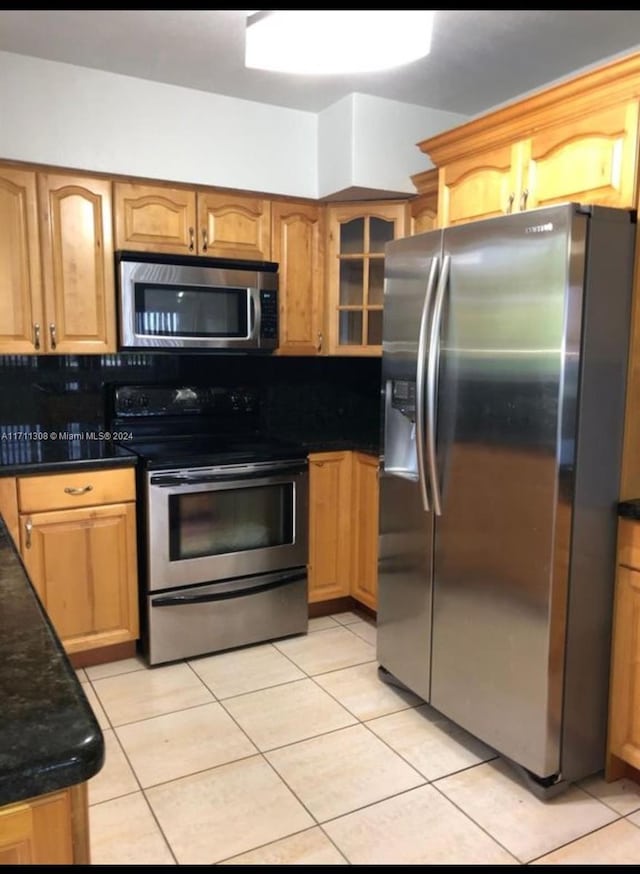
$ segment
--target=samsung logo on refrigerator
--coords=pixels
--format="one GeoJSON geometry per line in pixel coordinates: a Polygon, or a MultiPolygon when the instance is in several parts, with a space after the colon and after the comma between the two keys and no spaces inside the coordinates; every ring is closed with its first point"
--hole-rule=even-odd
{"type": "Polygon", "coordinates": [[[542,224],[525,227],[525,233],[530,234],[537,233],[541,233],[553,231],[554,227],[553,223],[550,222],[542,224]]]}

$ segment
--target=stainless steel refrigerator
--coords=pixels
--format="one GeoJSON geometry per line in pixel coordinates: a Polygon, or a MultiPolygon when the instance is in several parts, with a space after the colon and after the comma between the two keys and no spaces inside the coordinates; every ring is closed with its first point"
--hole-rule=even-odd
{"type": "Polygon", "coordinates": [[[636,216],[624,210],[563,204],[431,232],[391,242],[386,246],[382,368],[384,457],[380,486],[378,658],[382,678],[405,686],[509,760],[539,797],[554,795],[570,782],[597,771],[604,765],[614,565],[636,216]]]}

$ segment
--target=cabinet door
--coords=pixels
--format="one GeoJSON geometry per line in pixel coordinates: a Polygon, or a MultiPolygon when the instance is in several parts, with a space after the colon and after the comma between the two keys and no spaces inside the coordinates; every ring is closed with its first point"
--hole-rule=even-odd
{"type": "Polygon", "coordinates": [[[0,808],[0,864],[63,865],[68,866],[81,861],[74,855],[72,818],[74,814],[71,797],[72,789],[67,789],[27,800],[0,808]]]}
{"type": "Polygon", "coordinates": [[[379,481],[378,477],[379,465],[378,459],[362,453],[353,453],[353,493],[352,504],[353,534],[352,541],[353,551],[352,596],[373,609],[377,609],[379,493],[379,481]]]}
{"type": "Polygon", "coordinates": [[[314,602],[350,595],[351,548],[350,539],[351,507],[351,452],[346,452],[313,454],[309,456],[309,601],[314,602]]]}
{"type": "Polygon", "coordinates": [[[111,181],[65,175],[41,174],[38,180],[41,216],[43,221],[42,236],[43,271],[46,324],[46,351],[62,354],[110,353],[116,351],[115,299],[112,228],[111,181]]]}
{"type": "Polygon", "coordinates": [[[114,218],[116,249],[184,254],[196,254],[196,193],[188,189],[125,183],[116,182],[114,186],[114,218]]]}
{"type": "Polygon", "coordinates": [[[33,864],[35,855],[33,844],[34,835],[33,834],[34,828],[31,808],[25,803],[11,805],[0,810],[0,865],[14,865],[33,864]]]}
{"type": "Polygon", "coordinates": [[[516,198],[520,191],[520,146],[509,145],[479,153],[474,151],[469,157],[454,162],[441,169],[439,202],[441,207],[440,225],[444,227],[505,214],[517,210],[516,198]]]}
{"type": "Polygon", "coordinates": [[[635,201],[635,170],[638,139],[638,102],[631,102],[608,107],[566,124],[553,126],[539,132],[525,144],[527,152],[523,159],[527,165],[524,180],[527,207],[543,206],[557,202],[572,201],[618,207],[633,208],[635,201]]]}
{"type": "Polygon", "coordinates": [[[35,354],[42,348],[43,319],[36,180],[36,173],[7,167],[0,167],[0,268],[0,354],[35,354]]]}
{"type": "Polygon", "coordinates": [[[322,351],[323,276],[322,264],[321,227],[322,209],[318,206],[292,202],[273,202],[272,207],[272,259],[279,263],[279,354],[314,355],[322,351]]]}
{"type": "Polygon", "coordinates": [[[416,197],[411,203],[411,235],[430,231],[436,229],[438,225],[437,220],[437,192],[416,197]]]}
{"type": "Polygon", "coordinates": [[[127,503],[21,515],[21,553],[29,576],[44,605],[53,624],[68,653],[134,640],[138,637],[135,503],[127,503]]]}
{"type": "Polygon", "coordinates": [[[268,200],[254,197],[213,192],[199,192],[197,199],[198,225],[199,232],[198,245],[200,253],[206,255],[258,260],[271,260],[270,232],[271,228],[270,204],[268,200]]]}
{"type": "Polygon", "coordinates": [[[609,752],[636,768],[640,768],[640,571],[619,565],[617,573],[614,615],[609,724],[609,752]]]}
{"type": "Polygon", "coordinates": [[[387,242],[406,235],[408,225],[408,205],[404,203],[376,203],[328,206],[328,247],[327,296],[329,353],[344,355],[380,355],[382,348],[382,327],[384,260],[384,249],[387,242]]]}

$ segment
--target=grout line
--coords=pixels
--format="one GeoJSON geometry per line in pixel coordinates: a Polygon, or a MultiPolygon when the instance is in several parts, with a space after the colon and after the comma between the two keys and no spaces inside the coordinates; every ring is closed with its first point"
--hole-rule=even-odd
{"type": "MultiPolygon", "coordinates": [[[[434,781],[430,784],[440,795],[450,803],[467,819],[489,837],[491,841],[499,846],[520,864],[527,864],[520,860],[516,853],[507,847],[493,835],[483,825],[478,822],[459,805],[444,793],[437,784],[440,779],[447,779],[447,776],[434,781]]],[[[475,768],[487,763],[483,762],[473,766],[475,768]]]]}
{"type": "MultiPolygon", "coordinates": [[[[577,783],[574,783],[575,786],[588,794],[592,797],[604,804],[616,813],[622,816],[629,816],[639,811],[640,809],[640,796],[638,799],[638,807],[634,808],[625,814],[621,814],[613,805],[609,803],[603,798],[599,796],[593,791],[581,784],[588,778],[584,778],[577,783]]],[[[604,780],[604,772],[600,770],[597,774],[589,776],[601,776],[604,780]]],[[[630,779],[622,777],[621,779],[630,779]]]]}
{"type": "MultiPolygon", "coordinates": [[[[178,865],[178,861],[167,837],[162,828],[160,823],[141,783],[129,757],[114,729],[112,729],[114,739],[120,748],[125,759],[139,788],[138,790],[142,796],[157,826],[158,830],[168,849],[172,858],[178,865]]],[[[91,835],[91,820],[90,813],[91,807],[96,805],[89,805],[89,826],[91,835]]],[[[121,798],[131,794],[137,794],[137,790],[135,793],[127,793],[115,798],[121,798]]],[[[106,803],[106,801],[97,803],[106,803]]],[[[107,799],[112,801],[113,799],[107,799]]]]}
{"type": "Polygon", "coordinates": [[[344,864],[350,865],[353,864],[348,858],[346,854],[326,831],[323,826],[323,824],[319,824],[318,827],[325,836],[344,860],[344,864]]]}
{"type": "MultiPolygon", "coordinates": [[[[279,842],[298,835],[303,834],[308,831],[318,829],[322,830],[320,825],[315,824],[293,832],[290,834],[256,846],[249,849],[220,860],[214,864],[220,864],[227,862],[245,854],[254,852],[271,846],[279,842]]],[[[287,863],[269,863],[270,865],[279,864],[289,864],[287,863]]],[[[252,863],[255,864],[264,864],[262,863],[252,863]]]]}
{"type": "MultiPolygon", "coordinates": [[[[608,827],[625,818],[624,816],[619,816],[619,817],[611,821],[588,832],[549,850],[533,858],[524,864],[528,865],[543,857],[555,852],[560,849],[573,845],[589,835],[594,834],[607,828],[608,827]]],[[[571,865],[576,863],[567,863],[571,865]]],[[[574,786],[577,784],[572,784],[570,785],[574,786]]]]}

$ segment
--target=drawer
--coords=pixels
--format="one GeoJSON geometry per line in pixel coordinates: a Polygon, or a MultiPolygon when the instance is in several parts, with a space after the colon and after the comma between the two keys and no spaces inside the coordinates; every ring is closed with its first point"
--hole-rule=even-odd
{"type": "Polygon", "coordinates": [[[98,505],[135,500],[135,480],[133,468],[111,468],[113,469],[76,471],[39,476],[19,477],[17,481],[18,489],[18,504],[20,512],[24,513],[98,505]]]}
{"type": "Polygon", "coordinates": [[[618,548],[617,563],[632,568],[640,569],[640,521],[629,520],[623,518],[619,520],[618,529],[618,548]]]}

